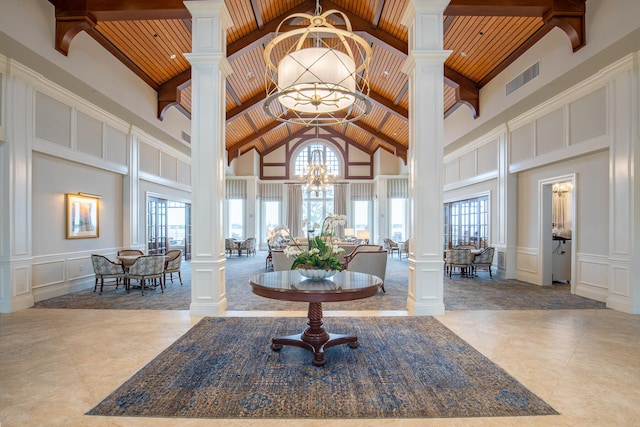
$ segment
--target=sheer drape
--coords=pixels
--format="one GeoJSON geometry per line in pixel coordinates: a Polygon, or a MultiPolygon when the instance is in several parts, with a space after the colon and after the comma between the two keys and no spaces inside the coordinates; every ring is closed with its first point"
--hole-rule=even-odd
{"type": "MultiPolygon", "coordinates": [[[[334,214],[346,215],[347,213],[346,188],[346,184],[334,184],[334,214]]],[[[335,226],[336,237],[342,237],[343,235],[344,226],[340,225],[335,226]]]]}
{"type": "Polygon", "coordinates": [[[301,236],[302,206],[303,201],[302,194],[302,186],[298,184],[290,184],[288,187],[288,200],[287,223],[291,236],[301,236]]]}

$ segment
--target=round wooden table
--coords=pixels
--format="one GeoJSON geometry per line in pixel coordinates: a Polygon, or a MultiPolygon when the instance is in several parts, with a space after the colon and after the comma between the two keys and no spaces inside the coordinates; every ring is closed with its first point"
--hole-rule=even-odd
{"type": "Polygon", "coordinates": [[[382,283],[381,279],[376,276],[363,273],[345,271],[336,273],[333,277],[320,281],[313,281],[306,279],[294,270],[286,270],[257,274],[250,279],[253,293],[260,296],[280,300],[291,301],[308,302],[308,327],[300,334],[272,338],[271,343],[272,350],[279,351],[283,345],[291,345],[306,349],[313,353],[312,363],[317,366],[322,366],[325,362],[325,350],[338,344],[347,344],[351,349],[359,346],[357,335],[328,333],[323,327],[322,314],[322,302],[330,302],[349,301],[366,298],[375,295],[382,283]]]}

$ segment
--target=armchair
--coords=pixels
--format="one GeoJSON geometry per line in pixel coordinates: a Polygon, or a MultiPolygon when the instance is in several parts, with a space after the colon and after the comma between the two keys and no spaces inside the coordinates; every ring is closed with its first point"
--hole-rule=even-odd
{"type": "Polygon", "coordinates": [[[470,249],[448,249],[446,252],[446,270],[449,274],[449,277],[451,277],[454,269],[456,268],[460,269],[461,276],[468,276],[471,274],[472,262],[472,255],[470,249]]]}
{"type": "Polygon", "coordinates": [[[351,271],[365,273],[374,275],[378,277],[382,280],[381,288],[383,292],[386,292],[384,285],[387,263],[387,250],[378,250],[376,251],[360,251],[353,255],[346,266],[346,270],[351,271]]]}
{"type": "Polygon", "coordinates": [[[237,245],[233,238],[225,238],[225,252],[230,256],[232,255],[233,251],[238,250],[238,246],[237,245]]]}
{"type": "Polygon", "coordinates": [[[247,257],[251,254],[255,255],[256,253],[256,243],[255,245],[256,240],[255,237],[251,237],[249,238],[248,238],[238,246],[238,254],[241,255],[242,251],[246,252],[247,257]]]}
{"type": "Polygon", "coordinates": [[[287,257],[283,250],[272,249],[272,257],[273,271],[281,271],[290,270],[292,265],[294,261],[294,257],[287,257]]]}
{"type": "Polygon", "coordinates": [[[358,252],[365,251],[382,251],[382,245],[366,244],[361,244],[356,246],[350,253],[346,255],[342,258],[341,264],[344,269],[350,261],[358,252]]]}
{"type": "Polygon", "coordinates": [[[475,257],[472,263],[473,271],[475,272],[477,268],[486,268],[489,272],[491,278],[492,276],[492,271],[491,269],[495,251],[495,247],[489,247],[479,254],[475,256],[475,257]]]}
{"type": "Polygon", "coordinates": [[[126,273],[127,289],[129,292],[131,279],[139,280],[143,296],[146,282],[149,278],[154,280],[154,288],[155,286],[155,279],[159,279],[162,292],[164,292],[163,278],[164,268],[164,256],[160,255],[144,255],[137,258],[126,273]]]}
{"type": "Polygon", "coordinates": [[[125,279],[125,272],[121,263],[117,263],[110,260],[106,257],[101,255],[92,254],[91,257],[95,275],[94,293],[96,290],[98,285],[98,281],[100,281],[100,289],[99,294],[102,293],[104,285],[104,279],[107,278],[115,279],[115,288],[118,288],[120,279],[125,279]]]}
{"type": "Polygon", "coordinates": [[[384,238],[386,239],[383,239],[385,249],[393,258],[393,253],[396,252],[398,253],[400,258],[400,248],[397,242],[394,241],[388,238],[384,238]]]}
{"type": "Polygon", "coordinates": [[[165,263],[163,275],[163,279],[165,287],[167,282],[166,279],[166,274],[169,273],[172,284],[173,282],[173,274],[175,271],[178,275],[181,287],[183,285],[180,272],[182,256],[182,250],[170,250],[165,256],[165,263]]]}

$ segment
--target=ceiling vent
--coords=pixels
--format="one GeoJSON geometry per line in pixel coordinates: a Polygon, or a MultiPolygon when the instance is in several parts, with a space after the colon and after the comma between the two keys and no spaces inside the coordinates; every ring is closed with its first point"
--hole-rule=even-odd
{"type": "Polygon", "coordinates": [[[539,61],[538,61],[526,70],[509,82],[506,86],[506,95],[509,95],[539,75],[539,61]]]}
{"type": "Polygon", "coordinates": [[[191,142],[191,136],[187,133],[183,131],[181,135],[183,140],[188,143],[190,144],[191,142]]]}

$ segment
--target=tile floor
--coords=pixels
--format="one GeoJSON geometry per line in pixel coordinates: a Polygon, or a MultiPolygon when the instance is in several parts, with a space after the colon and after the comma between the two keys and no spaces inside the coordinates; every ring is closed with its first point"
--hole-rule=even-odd
{"type": "MultiPolygon", "coordinates": [[[[609,310],[473,311],[451,311],[437,318],[444,324],[508,372],[562,414],[557,416],[498,418],[368,420],[235,420],[90,417],[82,415],[147,363],[199,320],[185,311],[157,311],[31,309],[0,316],[0,426],[254,426],[437,426],[632,426],[640,424],[640,317],[609,310]]],[[[229,316],[273,314],[229,312],[229,316]]],[[[325,311],[326,316],[355,314],[325,311]]],[[[402,312],[382,313],[382,315],[406,315],[402,312]]],[[[304,312],[279,314],[304,316],[304,312]]]]}

